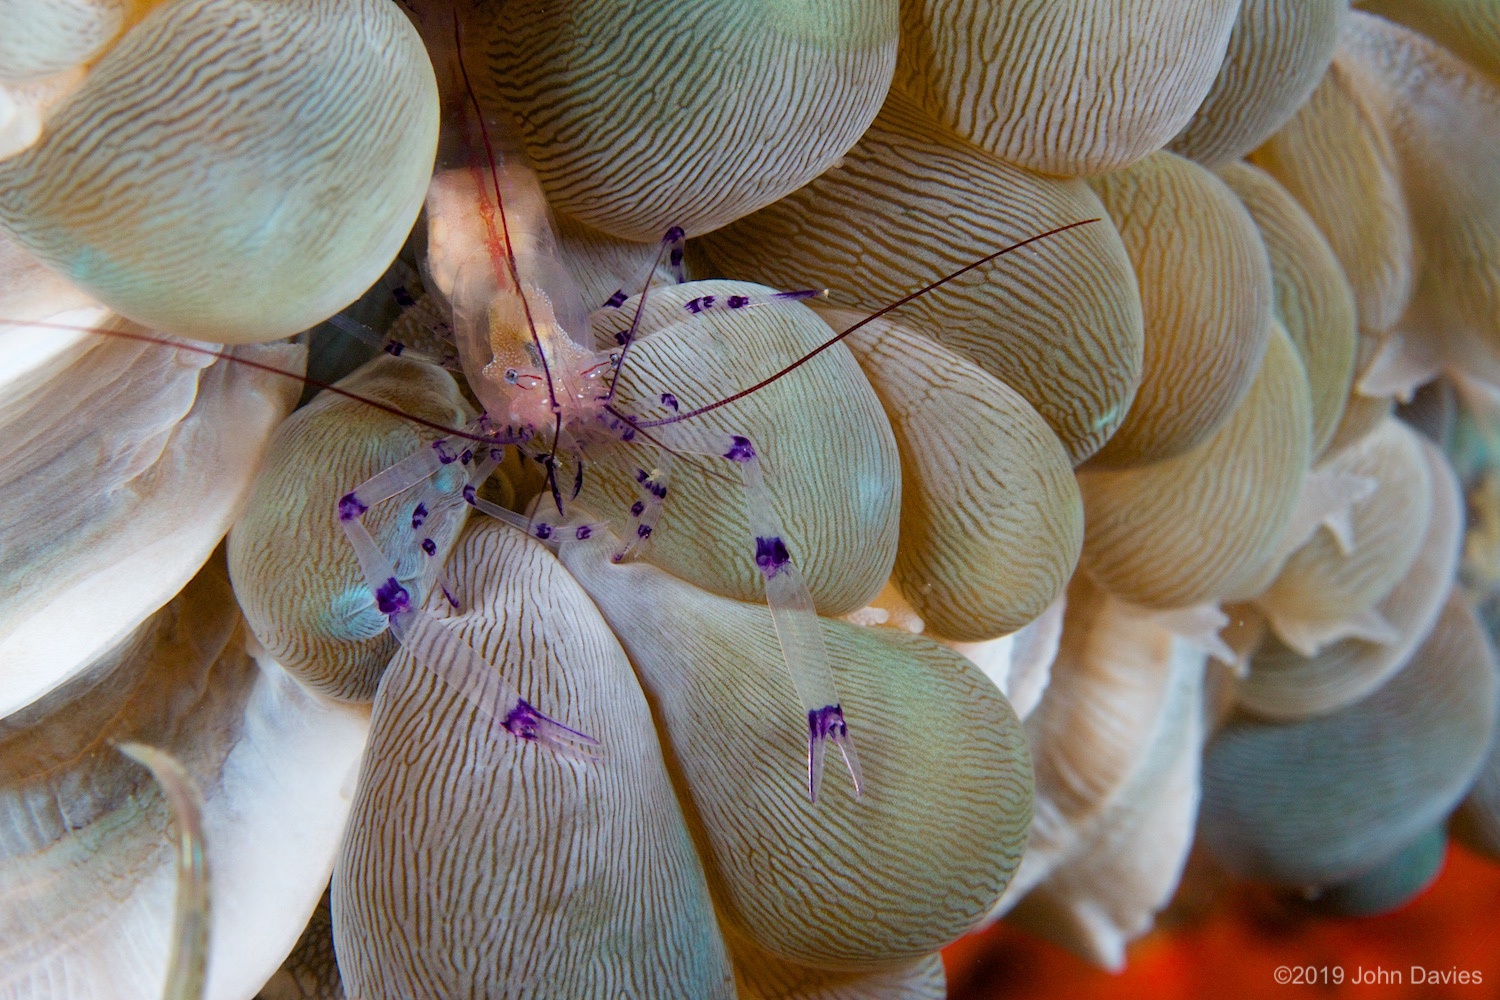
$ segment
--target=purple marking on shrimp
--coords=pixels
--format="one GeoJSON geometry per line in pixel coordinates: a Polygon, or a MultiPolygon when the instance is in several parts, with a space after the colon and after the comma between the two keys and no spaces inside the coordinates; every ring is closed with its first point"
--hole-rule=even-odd
{"type": "Polygon", "coordinates": [[[444,597],[455,610],[459,610],[460,606],[457,599],[445,586],[441,586],[440,588],[444,597]]]}
{"type": "Polygon", "coordinates": [[[632,441],[636,435],[635,429],[631,428],[624,431],[621,435],[621,440],[628,443],[632,441]]]}
{"type": "Polygon", "coordinates": [[[670,266],[674,268],[678,267],[683,263],[684,253],[681,248],[673,248],[669,255],[670,266]]]}
{"type": "Polygon", "coordinates": [[[534,527],[534,532],[539,539],[545,540],[551,537],[553,533],[552,526],[544,522],[537,522],[534,527]]]}
{"type": "Polygon", "coordinates": [[[819,741],[831,738],[847,738],[848,729],[840,705],[835,704],[808,711],[809,735],[810,741],[819,741]]]}
{"type": "Polygon", "coordinates": [[[685,303],[684,308],[691,313],[696,314],[712,309],[715,305],[716,297],[712,295],[708,295],[692,299],[685,303]]]}
{"type": "Polygon", "coordinates": [[[592,535],[592,528],[587,525],[582,525],[577,528],[575,532],[575,536],[577,540],[586,540],[592,535]]]}
{"type": "Polygon", "coordinates": [[[628,297],[623,289],[618,289],[603,303],[604,307],[616,308],[624,304],[628,297]]]}
{"type": "Polygon", "coordinates": [[[737,295],[728,296],[727,304],[730,309],[738,309],[743,308],[749,305],[750,301],[749,296],[737,295]]]}
{"type": "Polygon", "coordinates": [[[666,232],[663,239],[663,243],[673,243],[685,239],[685,231],[682,227],[676,226],[672,226],[666,232]]]}
{"type": "Polygon", "coordinates": [[[730,449],[722,455],[723,457],[736,462],[745,463],[757,457],[751,440],[742,436],[732,436],[730,449]]]}
{"type": "Polygon", "coordinates": [[[405,347],[400,341],[392,340],[386,343],[383,348],[384,352],[394,357],[398,357],[405,351],[405,347]]]}
{"type": "Polygon", "coordinates": [[[439,439],[433,442],[432,446],[437,453],[441,463],[445,465],[450,464],[459,457],[449,450],[445,439],[439,439]]]}
{"type": "Polygon", "coordinates": [[[644,539],[649,538],[653,530],[650,525],[642,524],[637,527],[637,534],[639,538],[644,539]]]}
{"type": "Polygon", "coordinates": [[[397,285],[391,291],[392,296],[398,304],[404,307],[409,307],[415,305],[416,300],[404,286],[397,285]]]}
{"type": "Polygon", "coordinates": [[[430,557],[436,555],[437,547],[434,540],[430,538],[424,538],[421,543],[422,550],[430,557]]]}
{"type": "Polygon", "coordinates": [[[389,617],[407,611],[410,607],[410,594],[393,576],[378,588],[375,595],[378,610],[383,614],[389,617]]]}
{"type": "Polygon", "coordinates": [[[466,449],[460,454],[459,458],[460,464],[467,465],[472,461],[473,455],[472,450],[466,449]]]}
{"type": "Polygon", "coordinates": [[[644,483],[648,480],[649,474],[646,470],[638,468],[636,476],[637,482],[644,483]]]}
{"type": "Polygon", "coordinates": [[[630,512],[633,517],[640,517],[644,509],[644,503],[641,501],[636,501],[630,509],[630,512]]]}
{"type": "Polygon", "coordinates": [[[756,546],[755,562],[767,580],[780,574],[790,562],[791,558],[784,541],[779,536],[761,537],[755,538],[756,546]]]}
{"type": "Polygon", "coordinates": [[[355,493],[351,492],[345,495],[338,501],[337,510],[340,521],[349,521],[359,517],[368,510],[368,506],[362,503],[357,497],[355,493]]]}
{"type": "Polygon", "coordinates": [[[414,510],[411,520],[411,525],[414,530],[421,527],[429,513],[428,509],[424,503],[419,503],[414,510]]]}
{"type": "Polygon", "coordinates": [[[622,331],[615,334],[614,339],[617,345],[624,345],[626,338],[626,333],[622,331]]]}
{"type": "Polygon", "coordinates": [[[506,730],[519,739],[534,741],[539,738],[539,730],[545,718],[523,699],[517,699],[516,705],[506,716],[502,724],[506,730]]]}
{"type": "Polygon", "coordinates": [[[661,393],[660,398],[662,405],[666,406],[676,413],[679,409],[679,402],[673,393],[661,393]]]}
{"type": "Polygon", "coordinates": [[[476,504],[476,488],[471,484],[467,484],[463,488],[462,493],[464,501],[472,506],[476,504]]]}

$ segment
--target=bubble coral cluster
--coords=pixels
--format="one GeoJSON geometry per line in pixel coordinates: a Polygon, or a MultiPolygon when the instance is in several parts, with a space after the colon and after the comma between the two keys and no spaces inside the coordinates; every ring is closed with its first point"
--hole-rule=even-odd
{"type": "Polygon", "coordinates": [[[1194,842],[1216,866],[1349,914],[1382,912],[1421,891],[1453,836],[1500,858],[1500,685],[1492,642],[1500,619],[1499,15],[1477,0],[1149,3],[1090,0],[839,0],[620,5],[359,0],[0,0],[0,498],[0,997],[658,996],[865,1000],[943,996],[939,948],[986,922],[1008,918],[1111,968],[1169,900],[1194,842]],[[486,378],[533,379],[502,362],[458,372],[478,288],[482,339],[533,324],[508,355],[544,366],[612,349],[611,434],[562,449],[559,428],[502,450],[461,435],[509,421],[486,378]],[[827,654],[864,783],[808,795],[807,729],[773,572],[791,561],[809,594],[798,624],[827,654]],[[599,741],[567,751],[535,741],[538,714],[498,716],[488,694],[503,680],[535,711],[599,741]],[[436,449],[443,467],[364,510],[355,489],[436,449]],[[754,442],[764,494],[704,448],[717,434],[754,442]],[[393,566],[387,593],[345,537],[350,519],[366,527],[393,566]],[[174,918],[174,823],[193,865],[174,918]],[[468,108],[489,124],[478,152],[456,143],[468,108]],[[684,262],[653,242],[674,225],[691,237],[684,262]],[[333,386],[294,411],[304,371],[333,386]],[[437,632],[395,627],[411,605],[437,632]],[[813,307],[774,293],[827,288],[813,307]],[[968,271],[981,256],[1068,226],[968,271]],[[754,538],[772,516],[786,537],[754,538]]]}

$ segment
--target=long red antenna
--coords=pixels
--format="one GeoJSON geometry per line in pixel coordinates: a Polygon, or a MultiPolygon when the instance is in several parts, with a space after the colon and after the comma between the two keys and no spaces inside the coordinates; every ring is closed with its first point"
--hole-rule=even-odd
{"type": "Polygon", "coordinates": [[[1099,217],[1066,224],[1028,238],[983,257],[883,307],[824,343],[788,366],[748,388],[717,401],[681,414],[637,423],[637,429],[657,427],[687,420],[720,408],[756,392],[786,376],[869,323],[983,265],[1011,252],[1075,228],[1102,221],[1099,217]]]}
{"type": "Polygon", "coordinates": [[[44,321],[0,319],[0,325],[35,327],[72,332],[87,332],[219,358],[264,372],[281,376],[365,405],[439,432],[446,437],[454,437],[489,445],[515,444],[520,439],[492,435],[486,436],[451,427],[407,412],[397,407],[309,376],[251,359],[228,353],[228,346],[217,350],[177,340],[123,330],[85,327],[44,321]]]}

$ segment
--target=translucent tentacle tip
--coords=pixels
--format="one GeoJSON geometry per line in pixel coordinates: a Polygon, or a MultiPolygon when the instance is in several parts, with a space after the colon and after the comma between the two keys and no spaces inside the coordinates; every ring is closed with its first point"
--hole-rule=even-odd
{"type": "Polygon", "coordinates": [[[821,782],[821,776],[826,742],[833,742],[840,752],[853,782],[854,795],[857,800],[862,796],[863,780],[858,757],[840,705],[829,705],[808,711],[808,788],[810,801],[816,804],[821,782]]]}
{"type": "Polygon", "coordinates": [[[517,739],[538,743],[566,756],[588,756],[586,748],[600,746],[600,741],[589,735],[566,726],[542,714],[526,701],[518,698],[514,706],[501,722],[502,727],[517,739]]]}

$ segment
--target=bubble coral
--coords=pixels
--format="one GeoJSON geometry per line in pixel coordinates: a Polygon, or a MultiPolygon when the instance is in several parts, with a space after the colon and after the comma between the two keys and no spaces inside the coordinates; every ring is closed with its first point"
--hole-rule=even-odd
{"type": "Polygon", "coordinates": [[[0,994],[78,995],[97,974],[119,995],[154,996],[167,975],[196,976],[171,953],[165,799],[141,770],[78,729],[108,716],[108,737],[146,739],[174,793],[198,784],[212,890],[207,996],[614,994],[867,999],[942,995],[941,946],[1002,914],[1112,968],[1171,895],[1190,842],[1240,876],[1322,893],[1325,911],[1378,912],[1418,892],[1442,854],[1441,823],[1493,850],[1496,666],[1484,615],[1500,577],[1500,397],[1492,374],[1498,227],[1487,187],[1496,134],[1493,18],[1463,0],[1206,3],[1193,8],[1102,0],[572,5],[464,6],[363,0],[166,0],[158,5],[48,1],[26,26],[70,25],[41,62],[0,39],[0,291],[6,516],[0,518],[1,769],[19,842],[0,844],[0,924],[21,928],[44,883],[66,929],[7,935],[0,994]],[[567,500],[600,534],[551,550],[529,538],[553,501],[546,448],[517,449],[468,499],[508,523],[466,518],[469,461],[364,514],[413,602],[481,654],[399,648],[335,513],[340,497],[482,410],[485,372],[442,372],[474,273],[505,287],[505,247],[577,277],[584,299],[516,269],[538,314],[609,345],[641,309],[619,396],[662,434],[673,473],[653,539],[615,565],[608,537],[641,492],[636,462],[612,440],[561,454],[588,471],[567,500]],[[865,786],[806,796],[807,734],[747,529],[769,509],[783,524],[859,748],[865,786]],[[318,372],[333,328],[387,349],[370,363],[288,418],[304,352],[288,344],[216,349],[175,339],[274,341],[340,311],[310,338],[318,372]],[[498,677],[602,743],[560,756],[472,696],[498,677]],[[750,432],[766,457],[765,491],[750,504],[702,451],[691,427],[750,432]],[[494,155],[464,157],[439,124],[467,99],[495,126],[494,155]],[[932,290],[826,346],[865,316],[1014,242],[1078,223],[932,290]],[[669,225],[686,227],[692,284],[653,243],[669,225]],[[1401,415],[1437,441],[1397,424],[1392,402],[1441,372],[1444,381],[1401,415]],[[830,290],[818,312],[766,297],[810,285],[830,290]],[[725,399],[796,363],[758,390],[678,424],[667,414],[725,399]],[[332,895],[276,976],[331,873],[332,895]],[[348,773],[373,696],[374,714],[358,780],[348,773]],[[509,194],[498,219],[477,208],[490,184],[509,194]],[[135,882],[101,893],[101,873],[124,868],[135,882]],[[428,218],[393,265],[424,198],[428,218]],[[580,326],[584,302],[614,306],[580,326]]]}

